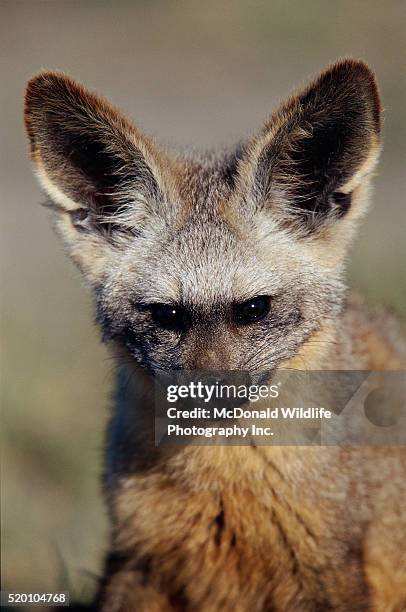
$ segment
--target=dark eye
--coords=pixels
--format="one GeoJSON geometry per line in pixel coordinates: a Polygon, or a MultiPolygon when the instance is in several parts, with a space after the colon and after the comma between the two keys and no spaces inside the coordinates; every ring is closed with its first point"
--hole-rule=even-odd
{"type": "Polygon", "coordinates": [[[233,305],[233,317],[236,324],[243,325],[254,323],[262,319],[269,313],[271,300],[270,296],[263,295],[252,298],[244,302],[233,305]]]}
{"type": "Polygon", "coordinates": [[[174,304],[163,304],[158,303],[152,304],[149,307],[153,321],[160,327],[164,329],[178,332],[185,331],[190,327],[190,316],[187,310],[182,306],[174,304]]]}

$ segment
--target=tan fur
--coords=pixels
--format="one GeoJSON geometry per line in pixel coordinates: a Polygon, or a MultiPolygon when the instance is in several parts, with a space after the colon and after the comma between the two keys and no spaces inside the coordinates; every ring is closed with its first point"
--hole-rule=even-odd
{"type": "MultiPolygon", "coordinates": [[[[247,610],[307,611],[331,609],[341,611],[402,611],[406,602],[406,540],[405,485],[406,455],[403,449],[354,449],[290,447],[177,448],[172,455],[157,452],[148,471],[120,479],[112,495],[115,522],[123,527],[117,532],[116,551],[121,555],[129,554],[128,589],[123,596],[123,609],[156,610],[247,610]],[[148,590],[133,588],[144,580],[148,590]]],[[[325,366],[335,368],[348,359],[347,346],[348,337],[337,337],[332,349],[331,330],[321,330],[314,339],[330,339],[322,358],[325,366]]],[[[374,336],[373,353],[367,361],[364,354],[352,355],[363,368],[377,367],[388,354],[388,338],[377,344],[376,339],[381,333],[364,317],[364,324],[374,336]]],[[[107,598],[104,610],[114,609],[118,588],[122,588],[121,573],[108,581],[102,596],[107,598]]],[[[320,368],[320,349],[311,347],[311,340],[302,348],[306,368],[320,368]]],[[[355,301],[344,317],[358,321],[361,314],[359,300],[355,301]]],[[[398,366],[405,367],[406,360],[391,346],[391,355],[398,366]]],[[[368,340],[362,333],[354,339],[364,347],[368,340]]],[[[294,360],[286,365],[293,368],[294,360]]]]}
{"type": "Polygon", "coordinates": [[[102,612],[399,612],[406,610],[406,454],[403,448],[267,446],[156,447],[154,436],[154,373],[164,370],[247,370],[254,376],[279,370],[377,370],[406,368],[406,346],[396,320],[382,310],[370,310],[360,298],[345,299],[345,260],[359,221],[368,209],[370,182],[380,151],[380,99],[373,74],[363,62],[342,59],[282,105],[254,138],[230,155],[190,159],[163,152],[115,108],[65,75],[45,72],[29,82],[26,101],[26,122],[33,160],[41,184],[51,199],[55,225],[68,251],[95,293],[98,320],[121,369],[116,404],[108,432],[104,486],[112,524],[111,545],[95,606],[102,612]],[[273,297],[266,325],[239,326],[232,318],[232,305],[263,295],[273,297]],[[184,308],[196,318],[182,335],[156,327],[149,308],[162,303],[184,308]]]}

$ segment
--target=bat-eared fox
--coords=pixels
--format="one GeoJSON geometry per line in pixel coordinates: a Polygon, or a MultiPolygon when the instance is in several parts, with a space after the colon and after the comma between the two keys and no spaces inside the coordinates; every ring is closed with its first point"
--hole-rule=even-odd
{"type": "Polygon", "coordinates": [[[396,448],[321,446],[155,446],[154,434],[153,380],[157,373],[173,371],[247,371],[254,377],[280,369],[321,370],[400,370],[405,367],[405,345],[395,318],[382,309],[368,307],[361,298],[347,295],[344,278],[346,259],[358,226],[368,206],[370,181],[381,149],[381,103],[374,75],[363,62],[344,58],[333,65],[282,104],[254,136],[227,152],[191,156],[164,151],[108,102],[63,73],[43,72],[31,79],[26,92],[25,120],[35,171],[46,194],[56,230],[93,293],[97,318],[103,337],[121,364],[113,413],[107,434],[104,488],[111,519],[111,542],[95,605],[102,612],[232,611],[237,612],[406,611],[406,449],[396,448]]]}

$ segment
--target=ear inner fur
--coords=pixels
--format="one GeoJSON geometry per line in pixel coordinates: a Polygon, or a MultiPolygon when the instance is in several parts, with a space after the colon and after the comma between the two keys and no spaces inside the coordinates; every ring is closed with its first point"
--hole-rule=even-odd
{"type": "Polygon", "coordinates": [[[239,183],[247,198],[253,200],[257,207],[267,207],[275,212],[282,224],[289,223],[305,232],[313,231],[330,220],[342,218],[352,205],[346,186],[370,158],[369,173],[376,161],[380,146],[381,107],[378,90],[373,74],[364,63],[351,60],[342,60],[328,69],[303,90],[295,94],[274,113],[261,132],[251,143],[248,156],[241,162],[239,183]]]}
{"type": "Polygon", "coordinates": [[[156,148],[150,140],[122,116],[120,112],[102,98],[88,91],[74,80],[61,73],[42,73],[29,82],[26,95],[25,120],[31,147],[31,154],[43,185],[53,199],[70,208],[69,202],[73,202],[78,206],[87,206],[92,213],[94,221],[107,226],[111,217],[117,217],[133,200],[147,201],[150,205],[163,201],[164,175],[171,163],[156,148]]]}

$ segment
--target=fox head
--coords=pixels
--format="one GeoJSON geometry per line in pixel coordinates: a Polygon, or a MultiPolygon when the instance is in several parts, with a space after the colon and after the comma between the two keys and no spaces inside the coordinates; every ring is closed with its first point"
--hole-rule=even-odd
{"type": "Polygon", "coordinates": [[[358,221],[366,209],[369,181],[379,155],[381,106],[374,75],[362,61],[341,60],[280,106],[255,136],[229,153],[188,158],[161,151],[156,144],[105,100],[62,73],[41,73],[29,82],[26,95],[25,120],[37,176],[50,201],[55,226],[70,255],[94,291],[98,318],[105,338],[132,355],[136,362],[151,373],[176,369],[247,370],[255,377],[300,357],[302,367],[317,367],[309,349],[313,343],[329,344],[334,341],[334,325],[343,304],[343,264],[358,221]]]}

